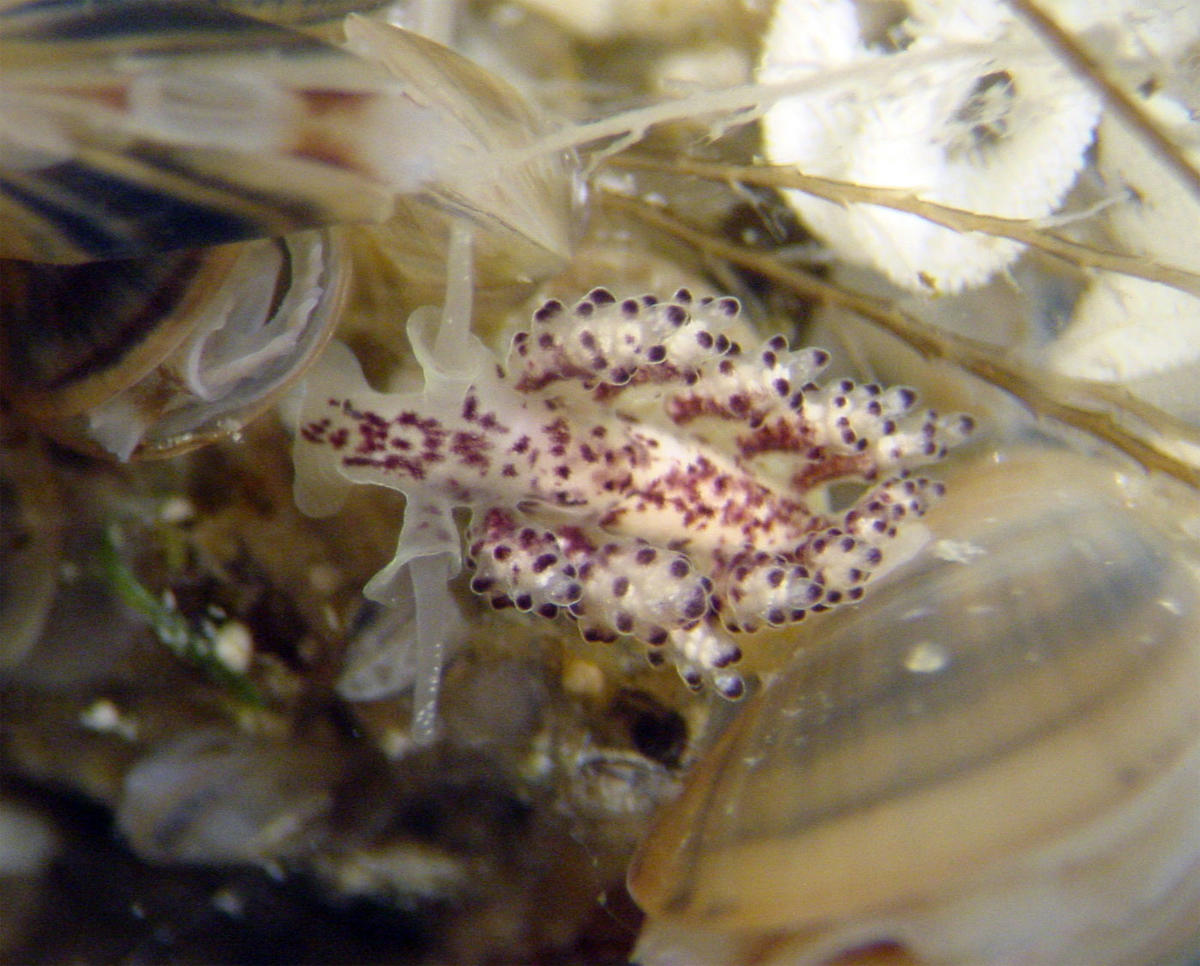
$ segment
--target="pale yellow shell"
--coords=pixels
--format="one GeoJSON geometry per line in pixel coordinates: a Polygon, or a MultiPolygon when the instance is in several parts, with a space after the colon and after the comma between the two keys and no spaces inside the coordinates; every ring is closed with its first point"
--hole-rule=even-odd
{"type": "Polygon", "coordinates": [[[1200,596],[1194,548],[1163,525],[1172,515],[1196,515],[1188,494],[1170,505],[1107,463],[1054,450],[982,463],[953,481],[945,502],[928,516],[932,540],[916,558],[877,586],[860,608],[812,628],[790,666],[754,699],[689,777],[684,793],[659,817],[630,872],[630,888],[651,919],[639,949],[639,963],[728,962],[819,963],[864,946],[904,950],[924,962],[1126,961],[1180,954],[1200,937],[1200,596]]]}

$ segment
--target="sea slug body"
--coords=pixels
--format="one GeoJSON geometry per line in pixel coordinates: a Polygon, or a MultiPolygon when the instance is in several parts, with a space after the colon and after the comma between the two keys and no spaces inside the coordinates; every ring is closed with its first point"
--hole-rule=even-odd
{"type": "Polygon", "coordinates": [[[778,335],[748,353],[725,334],[741,311],[733,298],[698,298],[682,289],[667,301],[648,296],[621,299],[598,287],[573,306],[551,299],[534,314],[531,327],[515,336],[506,362],[501,366],[472,335],[461,351],[461,372],[436,371],[427,334],[410,322],[410,337],[428,378],[424,392],[385,394],[369,388],[349,351],[337,345],[309,382],[296,439],[300,506],[327,510],[334,506],[324,488],[362,481],[397,488],[408,498],[404,531],[390,575],[415,558],[446,553],[454,570],[466,546],[472,589],[499,606],[576,620],[586,640],[610,641],[627,634],[645,643],[652,664],[672,660],[689,686],[711,685],[730,698],[742,694],[736,635],[858,600],[904,520],[920,515],[942,486],[908,471],[938,458],[972,431],[970,417],[914,410],[913,391],[841,380],[824,386],[813,382],[829,360],[820,348],[794,350],[778,335]],[[820,509],[825,484],[850,480],[867,484],[851,508],[831,514],[820,509]],[[458,506],[473,511],[464,539],[452,521],[458,506]]]}

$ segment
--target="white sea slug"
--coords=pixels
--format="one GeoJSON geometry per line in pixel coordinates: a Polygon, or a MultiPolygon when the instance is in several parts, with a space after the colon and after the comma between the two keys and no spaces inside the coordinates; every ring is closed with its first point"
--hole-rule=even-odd
{"type": "MultiPolygon", "coordinates": [[[[648,296],[621,299],[598,287],[571,308],[553,299],[536,311],[530,329],[517,334],[503,366],[471,335],[459,340],[459,371],[447,372],[420,314],[408,329],[427,376],[424,392],[386,394],[370,390],[349,350],[336,345],[311,377],[302,408],[296,447],[298,501],[306,510],[327,512],[337,506],[336,488],[362,481],[397,488],[409,501],[397,557],[367,590],[385,598],[400,568],[432,558],[460,570],[464,545],[474,589],[498,606],[575,619],[587,640],[608,641],[625,634],[644,642],[652,664],[672,660],[690,686],[710,684],[729,698],[742,694],[737,634],[802,619],[806,613],[857,600],[904,520],[920,515],[942,487],[908,470],[937,459],[972,430],[970,418],[915,411],[913,391],[843,380],[819,387],[814,381],[829,359],[821,349],[792,350],[781,335],[746,353],[724,334],[740,311],[734,298],[696,298],[683,289],[667,301],[648,296]],[[869,483],[850,509],[827,514],[813,498],[832,481],[869,483]],[[472,511],[464,539],[453,521],[458,506],[472,511]]],[[[444,589],[446,570],[439,562],[434,578],[414,578],[420,600],[444,589]]]]}

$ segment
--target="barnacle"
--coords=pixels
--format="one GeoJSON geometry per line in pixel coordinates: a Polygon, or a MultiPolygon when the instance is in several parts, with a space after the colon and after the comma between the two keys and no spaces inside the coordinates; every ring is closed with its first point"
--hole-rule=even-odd
{"type": "Polygon", "coordinates": [[[814,381],[829,360],[823,349],[792,350],[779,334],[747,352],[725,334],[740,308],[734,298],[696,298],[684,288],[667,301],[651,296],[620,298],[598,287],[572,306],[551,299],[534,312],[532,328],[516,333],[504,365],[491,361],[480,343],[468,334],[455,370],[433,370],[434,348],[419,323],[410,326],[410,337],[427,373],[424,393],[381,394],[371,391],[346,351],[330,351],[307,382],[297,438],[298,501],[303,508],[329,509],[329,478],[391,486],[407,495],[405,527],[390,573],[417,557],[460,557],[453,508],[472,509],[466,536],[475,591],[547,618],[567,611],[591,642],[631,635],[644,642],[656,664],[670,657],[691,687],[708,680],[729,698],[741,695],[744,685],[733,667],[741,654],[729,633],[791,623],[839,604],[857,601],[906,517],[919,517],[940,486],[908,471],[943,456],[973,428],[969,417],[914,411],[914,392],[843,380],[820,386],[814,381]],[[871,484],[850,508],[834,514],[812,503],[824,485],[845,480],[871,484]]]}
{"type": "MultiPolygon", "coordinates": [[[[795,165],[808,174],[836,177],[862,184],[903,188],[920,198],[1010,218],[1043,218],[1059,205],[1082,165],[1100,113],[1097,96],[1022,32],[1020,23],[1003,2],[920,3],[891,36],[864,37],[854,0],[786,0],[776,6],[758,75],[765,82],[800,77],[838,66],[894,61],[894,67],[884,81],[867,87],[852,81],[814,96],[783,99],[764,115],[764,152],[772,163],[795,165]]],[[[875,266],[897,284],[918,290],[953,291],[980,284],[1018,257],[1022,247],[1007,239],[958,233],[906,213],[859,205],[842,206],[791,191],[787,198],[821,236],[848,258],[875,266]]]]}

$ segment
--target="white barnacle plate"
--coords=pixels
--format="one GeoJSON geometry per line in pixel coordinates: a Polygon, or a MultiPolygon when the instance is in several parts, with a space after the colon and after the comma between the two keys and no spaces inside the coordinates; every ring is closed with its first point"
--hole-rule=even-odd
{"type": "Polygon", "coordinates": [[[945,500],[925,517],[932,538],[925,552],[881,582],[859,609],[836,615],[803,642],[792,663],[750,704],[691,775],[683,794],[660,815],[630,873],[631,890],[650,916],[637,953],[639,963],[822,963],[853,951],[903,952],[922,962],[1132,962],[1184,955],[1200,936],[1200,635],[1200,589],[1195,548],[1163,525],[1173,514],[1196,515],[1190,494],[1165,499],[1145,478],[1060,449],[1000,456],[954,479],[945,500]]]}
{"type": "MultiPolygon", "coordinates": [[[[886,30],[871,31],[872,6],[847,0],[781,0],[765,39],[758,77],[771,83],[851,66],[893,65],[886,76],[871,84],[853,79],[819,95],[784,99],[770,108],[763,119],[764,153],[771,162],[861,184],[903,188],[918,197],[1010,218],[1042,218],[1059,206],[1083,165],[1100,112],[1097,96],[1029,37],[1008,5],[992,0],[898,4],[907,16],[886,30]]],[[[909,214],[866,205],[842,205],[789,191],[786,197],[816,233],[847,260],[872,266],[898,285],[918,291],[953,292],[981,284],[1016,259],[1022,247],[1011,241],[976,233],[964,235],[909,214]]]]}

